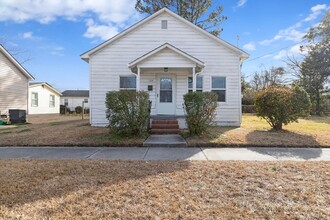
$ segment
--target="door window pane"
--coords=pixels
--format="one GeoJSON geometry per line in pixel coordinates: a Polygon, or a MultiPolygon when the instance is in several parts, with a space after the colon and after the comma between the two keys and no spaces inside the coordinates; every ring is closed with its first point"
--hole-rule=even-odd
{"type": "Polygon", "coordinates": [[[172,95],[173,97],[172,88],[172,78],[160,78],[160,99],[160,103],[172,103],[172,95]]]}
{"type": "Polygon", "coordinates": [[[160,102],[163,103],[172,103],[172,91],[160,91],[160,102]]]}
{"type": "Polygon", "coordinates": [[[162,90],[166,89],[167,90],[172,90],[172,78],[160,78],[160,89],[162,90]]]}

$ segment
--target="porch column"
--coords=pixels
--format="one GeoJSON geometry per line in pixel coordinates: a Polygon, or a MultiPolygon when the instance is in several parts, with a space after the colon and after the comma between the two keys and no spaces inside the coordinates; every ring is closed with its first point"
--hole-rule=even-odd
{"type": "Polygon", "coordinates": [[[196,74],[195,67],[192,68],[193,83],[193,92],[196,92],[196,83],[197,85],[196,74]]]}
{"type": "Polygon", "coordinates": [[[136,85],[136,91],[140,91],[140,68],[139,66],[137,70],[136,85]]]}

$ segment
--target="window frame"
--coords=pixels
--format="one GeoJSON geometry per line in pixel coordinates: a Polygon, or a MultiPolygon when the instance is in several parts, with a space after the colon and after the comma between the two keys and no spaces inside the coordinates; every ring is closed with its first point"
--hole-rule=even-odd
{"type": "Polygon", "coordinates": [[[119,90],[135,90],[136,92],[136,76],[128,75],[122,75],[120,76],[119,77],[119,90]],[[121,79],[122,78],[135,78],[135,87],[127,88],[121,88],[121,81],[120,83],[121,79]]]}
{"type": "Polygon", "coordinates": [[[68,106],[69,101],[68,100],[66,97],[64,100],[64,105],[67,106],[68,106]]]}
{"type": "Polygon", "coordinates": [[[54,94],[50,94],[49,97],[49,107],[51,108],[55,108],[55,95],[54,94]],[[53,97],[53,101],[52,99],[53,97]]]}
{"type": "Polygon", "coordinates": [[[223,101],[219,101],[217,100],[218,103],[227,103],[227,77],[225,76],[211,76],[210,84],[211,92],[216,91],[225,91],[225,100],[223,101]],[[220,87],[213,87],[213,78],[224,78],[225,82],[225,86],[224,88],[220,87]]]}
{"type": "Polygon", "coordinates": [[[38,107],[38,92],[31,92],[31,107],[38,107]],[[36,98],[34,100],[33,97],[34,93],[36,98]]]}
{"type": "MultiPolygon", "coordinates": [[[[200,88],[197,87],[197,83],[196,86],[196,92],[203,92],[204,90],[204,81],[203,76],[196,76],[196,81],[197,79],[197,78],[201,78],[202,80],[202,87],[200,88]]],[[[188,76],[187,81],[187,83],[188,93],[193,91],[193,85],[192,83],[192,87],[190,89],[189,86],[189,78],[191,78],[191,79],[193,84],[193,77],[192,76],[188,76]]]]}

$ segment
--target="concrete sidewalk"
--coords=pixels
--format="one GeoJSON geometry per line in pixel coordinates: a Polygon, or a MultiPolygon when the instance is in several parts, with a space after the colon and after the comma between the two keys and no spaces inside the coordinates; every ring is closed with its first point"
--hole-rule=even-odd
{"type": "Polygon", "coordinates": [[[98,159],[121,160],[232,160],[265,161],[287,160],[304,161],[310,160],[313,161],[330,161],[330,148],[170,148],[158,147],[154,148],[150,147],[0,147],[0,159],[17,158],[59,159],[65,159],[69,158],[76,159],[98,159]]]}

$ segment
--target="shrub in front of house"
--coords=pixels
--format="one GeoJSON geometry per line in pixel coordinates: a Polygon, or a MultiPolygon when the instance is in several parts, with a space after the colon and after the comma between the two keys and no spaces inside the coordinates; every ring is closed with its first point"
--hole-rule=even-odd
{"type": "Polygon", "coordinates": [[[311,106],[310,98],[305,90],[299,87],[295,87],[291,88],[283,86],[272,86],[259,92],[256,97],[256,112],[257,116],[264,118],[270,125],[274,130],[281,130],[283,125],[286,125],[292,122],[298,122],[298,117],[307,117],[309,114],[311,106]]]}
{"type": "Polygon", "coordinates": [[[191,92],[184,95],[184,108],[186,115],[186,120],[187,126],[189,130],[190,135],[200,135],[207,131],[207,129],[212,123],[215,117],[216,110],[217,106],[217,94],[210,92],[191,92]]]}
{"type": "Polygon", "coordinates": [[[142,91],[138,92],[130,90],[123,90],[119,91],[114,91],[108,92],[106,96],[107,118],[109,121],[109,129],[119,135],[132,136],[141,136],[147,132],[147,126],[149,114],[149,96],[147,92],[142,91]]]}
{"type": "Polygon", "coordinates": [[[82,112],[82,107],[80,106],[76,106],[75,109],[76,114],[81,114],[82,112]]]}

